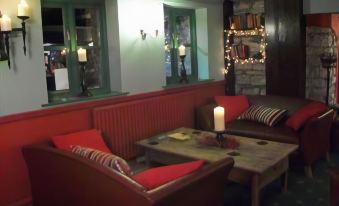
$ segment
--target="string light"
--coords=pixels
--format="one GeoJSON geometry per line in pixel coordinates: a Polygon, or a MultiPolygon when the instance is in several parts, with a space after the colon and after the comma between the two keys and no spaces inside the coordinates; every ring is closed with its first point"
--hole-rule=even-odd
{"type": "Polygon", "coordinates": [[[265,63],[266,57],[266,46],[268,45],[266,42],[266,38],[268,35],[266,34],[264,26],[261,26],[261,28],[256,28],[252,30],[232,30],[234,29],[224,31],[226,34],[226,36],[225,59],[227,60],[227,63],[224,74],[228,74],[229,70],[230,69],[232,60],[236,63],[245,64],[250,64],[265,63]],[[257,36],[261,36],[260,45],[260,53],[262,58],[258,59],[250,57],[250,58],[245,59],[241,59],[237,56],[231,57],[232,44],[231,46],[230,43],[230,39],[232,35],[236,37],[257,36]]]}

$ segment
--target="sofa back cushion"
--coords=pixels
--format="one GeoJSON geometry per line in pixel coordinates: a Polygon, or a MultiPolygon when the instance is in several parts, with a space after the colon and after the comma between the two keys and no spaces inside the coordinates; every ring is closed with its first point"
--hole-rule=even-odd
{"type": "Polygon", "coordinates": [[[95,129],[91,129],[91,130],[82,131],[63,135],[53,136],[52,135],[51,139],[54,144],[58,149],[62,149],[70,151],[72,150],[72,146],[78,145],[79,146],[90,148],[102,151],[107,153],[111,153],[111,152],[106,145],[99,131],[95,129]]]}
{"type": "Polygon", "coordinates": [[[217,104],[225,109],[225,123],[227,123],[233,120],[234,120],[244,112],[249,106],[248,100],[246,96],[217,96],[216,95],[215,100],[217,104]]]}
{"type": "Polygon", "coordinates": [[[279,96],[270,96],[252,95],[248,95],[248,100],[250,105],[260,105],[273,108],[283,109],[287,110],[287,116],[291,116],[293,114],[302,107],[312,101],[304,99],[298,98],[279,96]]]}
{"type": "Polygon", "coordinates": [[[300,129],[305,123],[308,120],[313,117],[314,117],[318,116],[327,111],[327,109],[328,109],[326,105],[320,102],[312,102],[306,105],[301,108],[296,112],[286,121],[285,125],[295,130],[296,131],[300,129]]]}

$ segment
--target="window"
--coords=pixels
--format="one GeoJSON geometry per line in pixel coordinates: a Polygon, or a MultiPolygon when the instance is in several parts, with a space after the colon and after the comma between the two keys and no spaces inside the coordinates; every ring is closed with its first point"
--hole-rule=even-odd
{"type": "Polygon", "coordinates": [[[195,10],[191,9],[180,9],[166,6],[164,7],[165,35],[165,70],[167,82],[168,85],[178,83],[180,78],[181,62],[178,52],[179,45],[184,45],[186,49],[185,67],[190,81],[194,81],[198,79],[197,56],[196,33],[195,10]]]}
{"type": "Polygon", "coordinates": [[[106,31],[105,26],[105,14],[104,3],[82,3],[78,5],[71,1],[67,1],[63,3],[51,3],[44,1],[42,7],[43,38],[47,84],[47,89],[49,93],[49,101],[52,102],[64,98],[78,95],[81,93],[80,80],[80,65],[78,64],[77,49],[82,48],[87,50],[86,79],[88,87],[93,94],[97,94],[110,92],[109,83],[106,31]]]}

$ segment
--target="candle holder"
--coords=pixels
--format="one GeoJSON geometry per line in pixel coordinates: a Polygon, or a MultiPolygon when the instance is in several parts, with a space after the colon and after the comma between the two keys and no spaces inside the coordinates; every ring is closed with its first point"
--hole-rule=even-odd
{"type": "Polygon", "coordinates": [[[181,77],[179,81],[179,83],[184,83],[182,82],[189,83],[189,79],[188,79],[186,70],[185,65],[185,59],[186,55],[182,55],[180,56],[181,62],[181,66],[182,66],[180,71],[181,77]]]}
{"type": "Polygon", "coordinates": [[[327,70],[326,87],[326,94],[325,101],[327,105],[329,104],[329,100],[330,78],[331,69],[334,68],[336,68],[337,58],[335,54],[329,53],[325,53],[320,56],[322,67],[326,69],[327,70]]]}
{"type": "Polygon", "coordinates": [[[82,92],[81,92],[79,96],[84,97],[88,97],[92,96],[92,93],[88,90],[86,78],[86,64],[88,63],[84,62],[79,62],[80,66],[80,76],[81,84],[80,84],[82,92]]]}
{"type": "Polygon", "coordinates": [[[225,139],[224,134],[226,134],[226,133],[225,129],[224,131],[214,131],[215,134],[216,132],[216,139],[217,141],[221,147],[225,144],[226,140],[226,137],[225,139]]]}
{"type": "MultiPolygon", "coordinates": [[[[29,19],[29,17],[27,16],[17,16],[17,18],[21,19],[21,28],[13,28],[12,31],[1,31],[0,29],[0,33],[3,38],[0,38],[0,40],[5,42],[6,51],[6,55],[5,56],[1,50],[0,53],[0,60],[2,61],[7,60],[8,62],[9,69],[11,68],[10,51],[9,38],[11,33],[14,32],[22,32],[23,40],[23,48],[25,56],[26,56],[26,25],[25,21],[29,19]]],[[[1,10],[0,12],[0,18],[2,17],[1,10]]],[[[0,42],[0,44],[4,44],[2,43],[0,42]]]]}
{"type": "Polygon", "coordinates": [[[14,28],[13,31],[16,31],[20,32],[21,30],[22,34],[23,40],[23,47],[25,57],[26,55],[26,49],[27,51],[26,46],[26,22],[24,22],[30,18],[27,16],[17,16],[17,19],[18,17],[21,21],[21,23],[22,27],[20,28],[14,28]]]}
{"type": "Polygon", "coordinates": [[[5,43],[5,45],[7,56],[8,67],[11,68],[10,52],[9,41],[9,35],[11,32],[9,31],[5,31],[0,33],[3,34],[5,43]]]}

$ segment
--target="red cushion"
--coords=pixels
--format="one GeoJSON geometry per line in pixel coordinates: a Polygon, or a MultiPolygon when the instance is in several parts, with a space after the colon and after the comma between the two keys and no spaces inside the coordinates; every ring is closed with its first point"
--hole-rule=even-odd
{"type": "Polygon", "coordinates": [[[318,102],[312,102],[306,105],[301,108],[296,112],[286,121],[285,125],[297,131],[298,130],[303,126],[305,122],[311,118],[321,114],[322,113],[323,113],[327,110],[327,106],[325,104],[318,102]]]}
{"type": "Polygon", "coordinates": [[[220,106],[222,106],[225,110],[225,123],[227,123],[233,120],[234,120],[249,108],[249,104],[248,100],[246,96],[216,96],[215,99],[216,103],[220,106]]]}
{"type": "Polygon", "coordinates": [[[202,160],[198,160],[192,162],[173,165],[160,167],[147,170],[136,175],[132,177],[135,181],[142,185],[149,190],[156,188],[164,184],[177,179],[180,177],[184,176],[193,172],[200,168],[203,165],[204,161],[202,160]]]}
{"type": "Polygon", "coordinates": [[[70,147],[77,145],[102,151],[107,153],[111,153],[111,152],[107,147],[105,144],[99,131],[95,129],[84,131],[63,135],[51,137],[52,141],[57,148],[71,151],[73,149],[70,147]]]}

